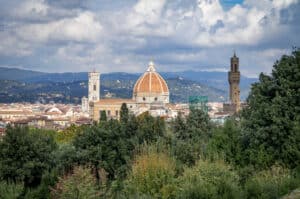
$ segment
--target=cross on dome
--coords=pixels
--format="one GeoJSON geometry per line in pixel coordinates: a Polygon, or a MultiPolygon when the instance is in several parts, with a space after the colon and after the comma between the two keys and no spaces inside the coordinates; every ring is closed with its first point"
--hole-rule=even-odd
{"type": "Polygon", "coordinates": [[[153,72],[156,71],[155,66],[153,61],[151,60],[149,63],[147,71],[149,72],[153,72]]]}

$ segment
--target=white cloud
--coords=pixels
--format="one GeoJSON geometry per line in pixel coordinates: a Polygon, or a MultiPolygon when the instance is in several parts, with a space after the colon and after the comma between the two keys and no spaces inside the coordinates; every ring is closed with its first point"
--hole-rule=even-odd
{"type": "Polygon", "coordinates": [[[82,42],[91,42],[96,41],[99,37],[101,33],[102,27],[99,21],[98,22],[93,13],[89,12],[84,12],[73,18],[68,18],[48,23],[32,24],[26,24],[20,27],[16,30],[16,34],[21,38],[28,41],[37,42],[46,42],[49,40],[55,40],[62,41],[66,40],[82,42]]]}
{"type": "MultiPolygon", "coordinates": [[[[9,21],[0,14],[0,25],[4,22],[11,25],[12,29],[6,29],[0,32],[0,56],[31,56],[33,61],[43,59],[47,68],[51,63],[50,59],[55,60],[55,67],[60,70],[77,70],[84,71],[95,67],[102,71],[119,71],[140,72],[144,70],[150,58],[154,58],[159,63],[162,70],[175,70],[194,69],[199,70],[204,69],[208,70],[210,66],[212,70],[226,67],[233,49],[237,50],[243,63],[242,72],[251,76],[261,71],[265,72],[270,71],[274,60],[293,45],[300,45],[300,41],[294,17],[300,15],[290,8],[299,4],[299,0],[245,0],[243,4],[238,4],[229,9],[224,10],[219,0],[141,0],[107,11],[103,9],[98,12],[97,8],[85,9],[76,6],[76,2],[72,4],[72,8],[66,6],[58,7],[59,2],[51,5],[44,0],[11,0],[19,3],[9,11],[9,21]],[[43,50],[47,53],[42,54],[43,50]]],[[[118,6],[126,4],[120,2],[118,6]]],[[[110,6],[115,5],[113,1],[110,6]]]]}

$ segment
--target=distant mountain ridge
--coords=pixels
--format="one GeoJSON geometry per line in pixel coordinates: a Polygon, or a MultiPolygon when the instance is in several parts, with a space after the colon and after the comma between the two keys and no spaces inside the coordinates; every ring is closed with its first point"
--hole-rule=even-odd
{"type": "MultiPolygon", "coordinates": [[[[228,98],[228,81],[226,72],[187,71],[183,71],[181,72],[162,72],[160,73],[166,80],[169,86],[171,98],[172,101],[177,102],[186,102],[189,95],[207,95],[211,101],[226,101],[228,98]]],[[[44,93],[47,91],[47,86],[50,93],[55,91],[66,96],[72,96],[76,97],[75,104],[82,95],[87,95],[87,88],[79,88],[77,83],[85,84],[88,79],[88,72],[66,73],[48,73],[12,68],[6,68],[0,67],[0,80],[11,80],[11,82],[16,88],[13,92],[21,93],[25,90],[24,86],[19,86],[24,84],[33,88],[38,84],[44,88],[40,91],[44,93]],[[64,92],[64,89],[68,89],[72,85],[74,92],[64,92]],[[62,88],[54,88],[59,86],[62,88]],[[74,87],[76,84],[78,88],[74,87]]],[[[101,74],[101,94],[112,93],[114,97],[131,97],[134,84],[141,74],[142,73],[132,73],[116,72],[114,73],[107,73],[101,74]]],[[[257,81],[258,79],[241,76],[241,97],[243,101],[246,98],[249,92],[251,84],[257,81]]],[[[0,82],[0,92],[6,91],[10,90],[8,84],[4,84],[0,82]]],[[[38,94],[35,90],[33,93],[38,94]]],[[[19,97],[20,101],[23,97],[19,97]]],[[[27,94],[29,91],[27,88],[27,94]]]]}

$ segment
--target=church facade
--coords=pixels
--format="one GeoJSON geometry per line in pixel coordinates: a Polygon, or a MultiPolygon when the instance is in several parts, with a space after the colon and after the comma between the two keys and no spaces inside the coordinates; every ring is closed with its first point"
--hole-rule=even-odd
{"type": "Polygon", "coordinates": [[[148,66],[148,68],[144,74],[142,74],[135,84],[133,90],[133,95],[131,99],[115,99],[111,98],[105,99],[100,99],[100,74],[96,72],[89,73],[89,94],[88,98],[89,102],[89,113],[91,118],[97,122],[100,118],[101,112],[105,111],[108,118],[118,119],[120,115],[120,110],[123,103],[126,103],[129,110],[132,114],[138,115],[148,111],[151,115],[155,116],[159,116],[163,117],[168,115],[169,95],[169,90],[168,86],[166,82],[156,70],[153,62],[151,61],[148,66]]]}

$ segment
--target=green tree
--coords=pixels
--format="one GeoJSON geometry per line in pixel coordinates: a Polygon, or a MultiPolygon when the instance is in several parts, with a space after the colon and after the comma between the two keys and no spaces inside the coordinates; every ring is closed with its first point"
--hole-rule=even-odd
{"type": "Polygon", "coordinates": [[[212,123],[211,125],[210,119],[207,113],[203,112],[202,110],[196,109],[191,109],[190,112],[189,116],[187,118],[186,125],[188,129],[187,130],[187,135],[184,137],[187,137],[187,139],[201,139],[207,141],[208,139],[211,135],[212,123]]]}
{"type": "Polygon", "coordinates": [[[212,137],[209,141],[209,152],[212,156],[219,155],[223,156],[223,154],[226,161],[236,165],[239,165],[243,159],[242,155],[243,157],[241,146],[241,131],[239,122],[234,119],[235,118],[231,118],[226,120],[224,126],[222,126],[218,127],[213,130],[212,137]]]}
{"type": "Polygon", "coordinates": [[[156,119],[147,112],[146,112],[144,113],[138,117],[138,125],[137,134],[138,140],[140,144],[144,142],[148,142],[149,143],[157,141],[159,137],[162,137],[165,133],[165,123],[163,119],[158,117],[156,119]]]}
{"type": "Polygon", "coordinates": [[[186,123],[183,118],[180,112],[177,117],[175,119],[172,124],[173,132],[175,132],[176,138],[179,139],[184,140],[188,138],[187,135],[187,127],[186,123]]]}
{"type": "Polygon", "coordinates": [[[44,172],[52,168],[54,160],[54,155],[53,153],[56,148],[56,145],[52,136],[47,135],[29,131],[28,127],[15,127],[17,128],[7,127],[6,134],[0,142],[0,174],[1,178],[10,181],[16,182],[20,181],[24,183],[25,188],[31,187],[35,187],[39,185],[44,172]]]}
{"type": "Polygon", "coordinates": [[[107,117],[106,112],[107,111],[104,110],[100,111],[100,122],[104,122],[107,121],[107,117]]]}
{"type": "MultiPolygon", "coordinates": [[[[127,164],[130,159],[132,151],[129,150],[128,141],[129,138],[125,136],[125,132],[120,129],[122,129],[120,123],[116,120],[111,120],[101,125],[94,125],[90,127],[85,129],[83,133],[79,135],[75,138],[74,145],[77,151],[80,162],[84,164],[89,163],[93,166],[95,170],[99,170],[101,168],[105,169],[108,174],[109,179],[115,179],[117,176],[120,177],[124,176],[126,174],[127,164]]],[[[97,176],[97,179],[101,181],[100,176],[97,176]]]]}
{"type": "Polygon", "coordinates": [[[243,119],[243,135],[245,151],[248,157],[250,157],[247,161],[258,166],[263,167],[271,165],[276,161],[281,162],[291,167],[294,167],[300,164],[300,132],[297,126],[300,122],[300,50],[295,50],[290,56],[284,55],[280,60],[275,63],[271,75],[260,74],[259,80],[260,81],[252,85],[251,91],[247,100],[248,106],[242,113],[243,119]],[[259,154],[264,154],[265,157],[270,157],[259,163],[256,161],[259,154]]]}
{"type": "Polygon", "coordinates": [[[174,135],[174,139],[171,146],[172,147],[172,151],[176,157],[179,161],[190,166],[193,165],[200,155],[206,154],[207,150],[207,145],[208,141],[211,136],[212,125],[208,116],[208,115],[201,110],[195,109],[191,109],[189,115],[186,120],[186,121],[182,119],[180,115],[175,120],[172,125],[173,125],[174,135]]]}
{"type": "Polygon", "coordinates": [[[127,123],[129,119],[129,111],[127,107],[126,103],[124,103],[121,105],[120,116],[120,121],[123,123],[127,123]]]}

